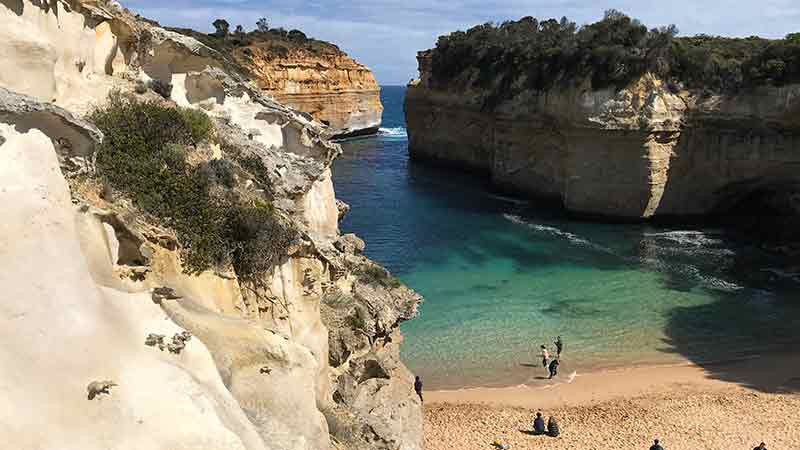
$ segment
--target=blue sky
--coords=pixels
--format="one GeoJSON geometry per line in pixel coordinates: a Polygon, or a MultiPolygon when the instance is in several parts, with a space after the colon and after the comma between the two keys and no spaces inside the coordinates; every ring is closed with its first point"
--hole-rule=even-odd
{"type": "Polygon", "coordinates": [[[614,8],[638,18],[649,27],[676,24],[683,35],[701,33],[734,36],[749,36],[782,37],[791,32],[800,31],[800,0],[733,1],[729,0],[611,0],[600,2],[592,0],[352,0],[345,2],[323,0],[122,0],[125,6],[164,25],[189,27],[201,31],[213,31],[211,24],[215,18],[225,18],[234,26],[241,23],[249,31],[259,17],[267,17],[272,27],[298,28],[309,36],[332,42],[352,56],[372,69],[381,84],[403,84],[416,75],[416,51],[434,46],[438,35],[490,21],[500,22],[529,15],[539,18],[566,16],[580,25],[600,19],[605,9],[614,8]]]}

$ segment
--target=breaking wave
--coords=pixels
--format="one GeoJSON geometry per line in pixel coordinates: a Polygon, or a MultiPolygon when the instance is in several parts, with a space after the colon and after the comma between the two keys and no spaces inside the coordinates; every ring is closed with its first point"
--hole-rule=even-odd
{"type": "Polygon", "coordinates": [[[574,244],[588,247],[605,253],[614,254],[614,252],[610,249],[591,242],[572,233],[554,227],[541,224],[532,223],[525,221],[521,216],[510,214],[503,214],[504,218],[516,224],[526,226],[539,233],[547,234],[565,239],[574,244]]]}
{"type": "Polygon", "coordinates": [[[672,231],[653,233],[644,233],[645,237],[668,240],[684,246],[698,246],[719,245],[724,242],[720,239],[715,238],[707,232],[695,231],[685,231],[679,230],[677,231],[672,231]]]}
{"type": "Polygon", "coordinates": [[[402,127],[394,127],[392,128],[379,128],[378,134],[382,136],[393,138],[407,138],[407,132],[406,128],[402,127]]]}

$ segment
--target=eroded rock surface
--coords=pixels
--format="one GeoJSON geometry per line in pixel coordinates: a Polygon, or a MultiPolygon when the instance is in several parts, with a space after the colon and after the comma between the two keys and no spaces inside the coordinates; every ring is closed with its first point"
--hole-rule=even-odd
{"type": "Polygon", "coordinates": [[[543,92],[527,92],[501,104],[489,112],[482,109],[481,92],[451,92],[430,87],[430,55],[423,51],[419,57],[421,78],[409,86],[405,106],[409,138],[409,150],[412,157],[477,170],[489,175],[494,184],[511,192],[554,199],[576,214],[638,220],[658,216],[683,216],[715,214],[746,197],[774,191],[799,192],[800,173],[796,170],[800,157],[800,86],[764,86],[736,94],[719,95],[683,90],[647,73],[622,89],[593,90],[589,84],[568,88],[556,88],[543,92]]]}
{"type": "Polygon", "coordinates": [[[256,46],[250,46],[246,56],[243,49],[236,52],[235,57],[251,71],[258,86],[266,93],[282,103],[310,114],[316,119],[322,121],[331,127],[331,134],[340,137],[376,133],[380,125],[383,108],[380,101],[380,89],[371,71],[342,52],[336,51],[320,55],[311,54],[300,49],[291,51],[286,56],[277,56],[256,46]]]}
{"type": "Polygon", "coordinates": [[[420,298],[358,252],[364,245],[354,236],[339,241],[338,220],[342,210],[335,197],[329,168],[341,149],[325,139],[325,126],[261,94],[261,90],[227,71],[220,54],[189,37],[162,29],[104,0],[37,2],[0,1],[0,58],[17,69],[14,76],[0,76],[0,198],[7,206],[0,227],[0,283],[5,293],[0,315],[0,335],[6,344],[0,351],[0,384],[16,387],[0,399],[0,433],[13,448],[319,450],[324,448],[420,450],[422,418],[411,375],[399,360],[399,323],[414,316],[420,298]],[[295,231],[296,238],[258,283],[245,283],[230,266],[189,275],[182,269],[181,236],[141,210],[123,193],[107,187],[97,175],[94,164],[102,132],[80,116],[104,103],[112,90],[170,107],[202,109],[212,120],[215,139],[191,149],[191,164],[229,161],[232,188],[273,206],[277,218],[295,231]],[[87,382],[109,380],[120,386],[103,395],[86,402],[87,382]],[[330,314],[324,301],[335,293],[354,298],[349,307],[330,314]],[[169,100],[141,87],[142,79],[172,84],[169,100]],[[344,253],[333,245],[347,241],[344,253]]]}
{"type": "Polygon", "coordinates": [[[383,108],[380,99],[380,89],[371,71],[340,50],[337,46],[326,42],[297,36],[288,38],[271,32],[262,33],[234,34],[222,38],[203,34],[187,29],[175,28],[174,30],[188,36],[192,36],[225,54],[227,63],[230,67],[253,81],[262,92],[282,103],[303,112],[328,125],[325,134],[332,137],[345,137],[376,133],[380,125],[383,108]]]}

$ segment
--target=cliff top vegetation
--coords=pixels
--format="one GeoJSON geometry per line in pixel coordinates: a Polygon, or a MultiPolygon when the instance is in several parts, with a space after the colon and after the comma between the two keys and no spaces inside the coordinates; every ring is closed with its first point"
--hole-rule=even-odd
{"type": "Polygon", "coordinates": [[[287,30],[281,27],[277,28],[270,27],[267,18],[261,18],[256,23],[256,29],[245,33],[243,25],[238,25],[231,31],[229,23],[223,19],[217,19],[212,24],[217,30],[213,33],[204,33],[184,28],[168,28],[171,30],[192,37],[223,54],[228,55],[237,50],[249,47],[257,47],[268,55],[279,58],[287,56],[291,50],[300,50],[317,56],[326,55],[339,55],[344,53],[337,46],[328,42],[311,38],[298,29],[287,30]]]}
{"type": "Polygon", "coordinates": [[[206,270],[233,268],[242,282],[254,284],[283,256],[297,233],[277,215],[272,205],[261,199],[249,198],[236,188],[237,172],[249,179],[253,177],[235,160],[217,158],[196,163],[198,147],[216,139],[213,122],[202,111],[168,106],[154,100],[144,101],[115,92],[110,95],[108,103],[91,114],[90,118],[105,135],[96,157],[99,177],[111,187],[131,200],[141,210],[159,224],[174,230],[180,243],[184,269],[191,274],[206,270]]]}
{"type": "Polygon", "coordinates": [[[429,51],[432,86],[437,88],[460,90],[475,88],[489,92],[485,106],[491,108],[525,90],[542,91],[556,86],[577,85],[590,80],[592,88],[621,87],[648,71],[670,81],[676,89],[681,82],[685,87],[713,92],[729,92],[767,84],[780,85],[800,81],[800,33],[788,35],[785,39],[770,40],[757,37],[731,38],[702,35],[679,38],[676,26],[649,29],[639,21],[615,10],[608,10],[601,21],[579,27],[566,18],[540,21],[532,17],[525,17],[517,21],[508,21],[498,25],[488,23],[440,37],[435,48],[429,51]]]}

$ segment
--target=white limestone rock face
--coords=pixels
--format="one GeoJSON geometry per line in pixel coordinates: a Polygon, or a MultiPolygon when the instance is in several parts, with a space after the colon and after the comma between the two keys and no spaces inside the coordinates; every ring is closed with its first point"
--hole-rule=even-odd
{"type": "Polygon", "coordinates": [[[76,215],[51,139],[38,129],[19,134],[12,125],[0,124],[4,142],[0,148],[0,200],[5,206],[4,220],[0,224],[0,284],[4,292],[0,313],[1,364],[0,381],[4,393],[0,398],[0,432],[6,445],[20,449],[60,448],[65,449],[265,449],[247,417],[224,384],[204,343],[194,340],[180,356],[161,352],[143,345],[147,332],[170,334],[181,331],[146,294],[130,294],[96,284],[87,265],[86,251],[109,255],[102,236],[95,236],[93,247],[83,249],[79,243],[76,215]],[[87,400],[87,384],[100,380],[111,380],[117,384],[108,394],[87,400]]]}
{"type": "MultiPolygon", "coordinates": [[[[112,85],[106,75],[126,70],[126,62],[116,36],[108,23],[97,25],[90,11],[79,12],[70,8],[68,3],[59,1],[45,2],[32,2],[28,0],[6,0],[0,3],[0,58],[5,66],[15,69],[0,71],[0,86],[75,110],[86,108],[85,103],[104,98],[112,85]]],[[[72,2],[81,10],[81,3],[72,2]]]]}
{"type": "MultiPolygon", "coordinates": [[[[335,250],[340,212],[331,180],[330,165],[341,149],[324,138],[321,124],[265,97],[225,69],[224,58],[195,40],[147,23],[106,0],[41,2],[30,0],[0,0],[0,58],[19,68],[16,74],[0,73],[0,199],[12,205],[0,226],[0,287],[10,294],[0,302],[1,338],[12,345],[0,347],[0,386],[14,386],[15,392],[0,399],[0,434],[7,443],[19,449],[211,449],[320,450],[332,447],[331,434],[343,443],[342,430],[357,429],[360,434],[341,449],[421,449],[421,410],[411,386],[411,376],[399,360],[399,322],[411,318],[419,297],[408,289],[377,290],[367,298],[357,292],[361,283],[343,254],[335,250]],[[183,273],[177,248],[180,237],[150,220],[125,198],[105,198],[96,189],[94,159],[101,132],[78,116],[103,103],[112,89],[132,93],[137,79],[169,81],[174,86],[167,104],[202,109],[214,120],[216,136],[226,145],[209,146],[209,159],[230,158],[229,148],[263,163],[265,180],[241,179],[239,188],[259,191],[298,232],[299,240],[264,280],[262,296],[253,296],[230,270],[209,271],[194,275],[183,273]],[[376,354],[392,356],[386,368],[389,377],[376,392],[374,382],[330,365],[334,358],[329,337],[350,328],[321,314],[322,298],[334,290],[345,290],[372,306],[370,323],[381,323],[352,345],[359,348],[351,360],[356,367],[365,367],[376,354]],[[170,336],[187,329],[195,336],[178,355],[143,344],[150,333],[170,336]],[[179,298],[154,304],[148,291],[167,285],[179,298]],[[109,380],[118,385],[88,401],[87,384],[109,380]],[[336,396],[344,385],[363,394],[336,396]],[[338,411],[337,430],[330,429],[331,410],[338,411]]],[[[143,97],[162,101],[152,91],[143,97]]]]}

